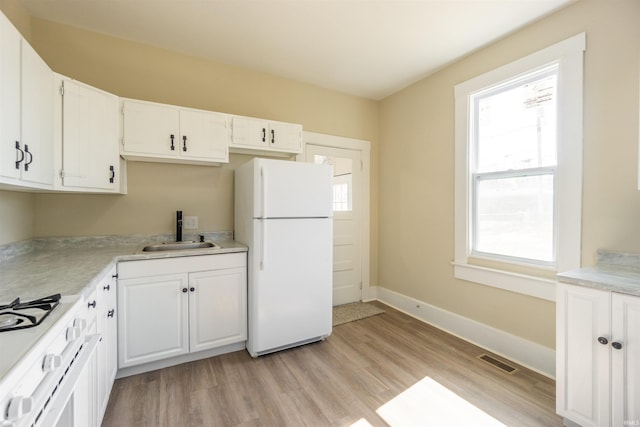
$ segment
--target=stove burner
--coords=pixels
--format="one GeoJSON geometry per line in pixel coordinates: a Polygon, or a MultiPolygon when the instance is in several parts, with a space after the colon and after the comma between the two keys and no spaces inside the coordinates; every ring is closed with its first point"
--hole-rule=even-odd
{"type": "Polygon", "coordinates": [[[23,329],[33,327],[39,325],[51,312],[60,303],[61,295],[56,294],[46,297],[21,303],[19,298],[17,298],[7,305],[0,305],[0,332],[23,329]]]}
{"type": "Polygon", "coordinates": [[[21,319],[17,316],[11,313],[0,313],[0,329],[5,329],[3,328],[11,327],[20,323],[24,320],[21,319]]]}

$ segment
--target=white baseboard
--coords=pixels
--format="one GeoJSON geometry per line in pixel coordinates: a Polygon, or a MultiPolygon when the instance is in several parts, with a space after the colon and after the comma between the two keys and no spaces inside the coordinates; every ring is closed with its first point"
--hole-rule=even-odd
{"type": "Polygon", "coordinates": [[[385,288],[378,286],[375,292],[378,300],[407,314],[503,357],[513,361],[550,378],[555,378],[555,350],[527,340],[473,320],[385,288]]]}

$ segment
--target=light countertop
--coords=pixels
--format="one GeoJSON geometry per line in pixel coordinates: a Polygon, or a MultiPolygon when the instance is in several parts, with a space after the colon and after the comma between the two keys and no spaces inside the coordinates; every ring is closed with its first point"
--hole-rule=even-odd
{"type": "Polygon", "coordinates": [[[153,240],[147,237],[135,236],[107,236],[87,238],[40,239],[28,243],[35,246],[27,249],[13,248],[15,254],[0,261],[0,303],[8,302],[19,296],[24,301],[59,293],[64,296],[73,295],[81,295],[85,292],[90,292],[101,278],[119,261],[126,261],[217,254],[248,251],[247,247],[233,240],[222,238],[214,241],[220,247],[201,249],[154,252],[139,252],[141,245],[168,239],[166,235],[157,237],[153,240]]]}
{"type": "Polygon", "coordinates": [[[566,283],[632,295],[640,296],[640,255],[612,252],[603,250],[599,250],[597,256],[597,263],[595,267],[589,267],[577,269],[561,273],[557,275],[559,281],[566,283]]]}

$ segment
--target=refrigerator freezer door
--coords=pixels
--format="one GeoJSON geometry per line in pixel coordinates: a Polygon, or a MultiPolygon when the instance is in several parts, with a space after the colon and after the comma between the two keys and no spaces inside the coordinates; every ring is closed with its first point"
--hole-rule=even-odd
{"type": "Polygon", "coordinates": [[[330,335],[332,326],[332,219],[293,219],[255,220],[253,233],[254,239],[253,252],[251,257],[249,295],[249,336],[246,349],[254,356],[302,342],[316,340],[330,335]]]}
{"type": "Polygon", "coordinates": [[[256,190],[254,194],[254,218],[291,218],[314,217],[332,217],[333,170],[331,166],[277,160],[261,159],[255,163],[259,169],[254,177],[256,190]]]}

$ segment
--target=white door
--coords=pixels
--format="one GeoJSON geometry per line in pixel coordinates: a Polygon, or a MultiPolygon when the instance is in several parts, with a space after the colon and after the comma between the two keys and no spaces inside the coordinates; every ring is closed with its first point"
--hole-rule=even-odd
{"type": "Polygon", "coordinates": [[[124,151],[131,153],[150,154],[156,154],[170,156],[176,156],[181,146],[179,139],[179,117],[178,108],[173,106],[129,100],[125,100],[123,106],[124,115],[123,124],[123,133],[124,151]]]}
{"type": "Polygon", "coordinates": [[[613,420],[612,425],[631,425],[629,420],[640,421],[640,298],[635,296],[612,293],[612,333],[611,337],[612,375],[612,408],[613,420]]]}
{"type": "Polygon", "coordinates": [[[362,251],[361,238],[362,186],[361,151],[313,145],[306,144],[306,161],[318,164],[330,164],[334,167],[333,191],[333,306],[360,301],[362,297],[362,251]]]}
{"type": "Polygon", "coordinates": [[[20,50],[21,36],[4,15],[0,13],[0,176],[15,178],[20,178],[20,163],[16,166],[16,161],[21,160],[21,151],[22,147],[20,131],[20,110],[21,106],[20,93],[21,72],[20,57],[20,50]],[[16,149],[16,143],[20,145],[20,149],[16,149]]]}
{"type": "Polygon", "coordinates": [[[22,66],[22,108],[21,129],[22,143],[25,153],[22,176],[22,180],[43,184],[52,185],[54,180],[53,143],[53,111],[54,101],[52,88],[53,84],[53,72],[48,66],[38,55],[23,39],[21,52],[22,66]]]}
{"type": "Polygon", "coordinates": [[[188,353],[189,348],[188,333],[188,275],[184,274],[173,274],[120,280],[118,286],[118,335],[119,367],[126,367],[168,358],[188,353]]]}
{"type": "Polygon", "coordinates": [[[181,109],[179,114],[180,122],[180,131],[179,150],[180,156],[186,158],[207,159],[224,162],[228,162],[228,156],[229,132],[227,120],[227,116],[223,114],[205,111],[181,109]]]}
{"type": "Polygon", "coordinates": [[[556,412],[583,426],[600,426],[609,425],[611,414],[610,402],[611,312],[611,300],[609,292],[585,287],[559,283],[557,294],[557,337],[558,345],[556,350],[557,400],[556,412]]]}
{"type": "Polygon", "coordinates": [[[245,340],[247,331],[246,324],[247,315],[246,306],[246,268],[234,268],[190,273],[189,278],[190,291],[189,298],[190,352],[195,352],[238,342],[245,340]]]}

